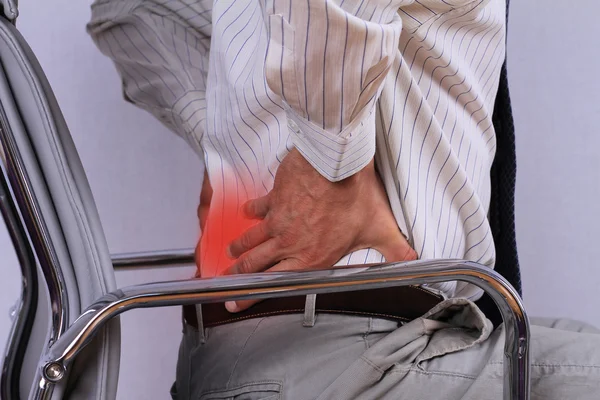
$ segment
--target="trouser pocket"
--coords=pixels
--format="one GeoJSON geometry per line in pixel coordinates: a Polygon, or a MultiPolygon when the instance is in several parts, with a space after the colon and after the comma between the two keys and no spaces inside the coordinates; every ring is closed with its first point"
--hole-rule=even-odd
{"type": "Polygon", "coordinates": [[[423,316],[406,324],[387,335],[370,347],[351,365],[319,396],[317,400],[342,399],[382,399],[387,392],[386,382],[392,382],[391,387],[397,385],[412,368],[424,369],[423,365],[428,361],[440,356],[468,349],[486,340],[492,331],[492,325],[474,303],[466,299],[455,298],[441,302],[423,316]]]}
{"type": "Polygon", "coordinates": [[[271,400],[280,399],[281,391],[281,383],[276,381],[267,382],[256,382],[243,385],[239,385],[233,388],[229,388],[225,390],[212,390],[208,392],[200,394],[197,398],[200,400],[271,400]]]}

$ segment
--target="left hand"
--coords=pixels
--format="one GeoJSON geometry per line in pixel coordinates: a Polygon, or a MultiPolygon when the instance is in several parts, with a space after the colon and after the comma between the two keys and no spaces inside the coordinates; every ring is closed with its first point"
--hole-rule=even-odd
{"type": "MultiPolygon", "coordinates": [[[[331,267],[345,255],[359,249],[374,248],[383,254],[387,261],[416,260],[417,255],[399,229],[390,207],[384,187],[375,170],[373,161],[359,172],[339,182],[330,182],[319,174],[303,157],[297,150],[293,149],[283,160],[276,173],[273,189],[266,196],[246,202],[244,211],[248,217],[262,220],[229,244],[227,252],[235,261],[225,274],[251,273],[265,271],[284,271],[331,267]]],[[[230,312],[242,311],[257,301],[239,301],[225,304],[230,312]]]]}

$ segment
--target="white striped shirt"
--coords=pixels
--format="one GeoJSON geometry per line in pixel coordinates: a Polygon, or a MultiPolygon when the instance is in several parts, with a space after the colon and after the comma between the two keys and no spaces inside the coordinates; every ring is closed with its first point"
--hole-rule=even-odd
{"type": "MultiPolygon", "coordinates": [[[[266,194],[272,187],[277,166],[293,146],[325,177],[336,182],[362,169],[374,156],[398,224],[421,259],[462,258],[494,267],[495,251],[487,215],[490,198],[489,174],[496,147],[492,113],[505,47],[505,0],[202,0],[105,0],[95,3],[88,30],[101,50],[114,60],[122,77],[126,99],[149,111],[191,144],[203,157],[214,192],[207,221],[207,233],[211,224],[223,225],[223,216],[215,204],[233,200],[236,204],[266,194]]],[[[434,286],[449,296],[479,297],[480,291],[469,284],[450,282],[434,286]]],[[[371,248],[348,254],[337,265],[382,262],[383,256],[371,248]]],[[[202,276],[214,276],[224,266],[201,262],[202,276]]],[[[224,250],[229,238],[203,236],[202,241],[217,241],[224,250]]]]}

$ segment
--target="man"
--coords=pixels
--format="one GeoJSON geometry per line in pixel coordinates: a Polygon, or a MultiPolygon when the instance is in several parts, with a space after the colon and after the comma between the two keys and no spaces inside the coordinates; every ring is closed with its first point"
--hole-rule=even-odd
{"type": "MultiPolygon", "coordinates": [[[[463,258],[494,267],[495,252],[487,216],[490,194],[489,173],[496,145],[491,118],[505,42],[505,5],[503,0],[292,0],[186,1],[107,0],[95,2],[89,30],[100,49],[115,61],[128,100],[149,111],[191,144],[205,160],[206,170],[199,211],[202,235],[196,254],[200,276],[318,268],[338,265],[439,258],[463,258]]],[[[473,302],[482,292],[470,284],[452,282],[424,287],[262,302],[240,302],[185,310],[184,336],[179,357],[174,398],[298,399],[405,398],[500,398],[502,389],[503,330],[494,328],[473,302]]],[[[532,376],[534,399],[592,398],[599,387],[600,336],[591,328],[547,321],[556,328],[533,327],[532,376]],[[576,334],[568,329],[591,331],[576,334]]]]}

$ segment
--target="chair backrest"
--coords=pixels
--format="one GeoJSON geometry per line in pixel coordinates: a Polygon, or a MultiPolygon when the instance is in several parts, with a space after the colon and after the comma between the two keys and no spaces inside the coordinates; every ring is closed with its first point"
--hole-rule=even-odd
{"type": "MultiPolygon", "coordinates": [[[[30,48],[14,26],[4,18],[0,18],[0,103],[2,180],[4,191],[0,205],[22,264],[31,268],[23,274],[27,290],[36,289],[35,281],[39,282],[39,295],[31,294],[22,305],[12,333],[4,365],[1,384],[2,399],[15,400],[28,397],[31,389],[36,390],[39,359],[51,340],[74,321],[96,298],[116,289],[113,266],[92,195],[84,171],[60,110],[44,74],[30,48]]],[[[119,323],[116,321],[95,340],[95,344],[71,366],[66,384],[56,385],[52,398],[114,399],[116,395],[120,349],[119,323]]]]}

